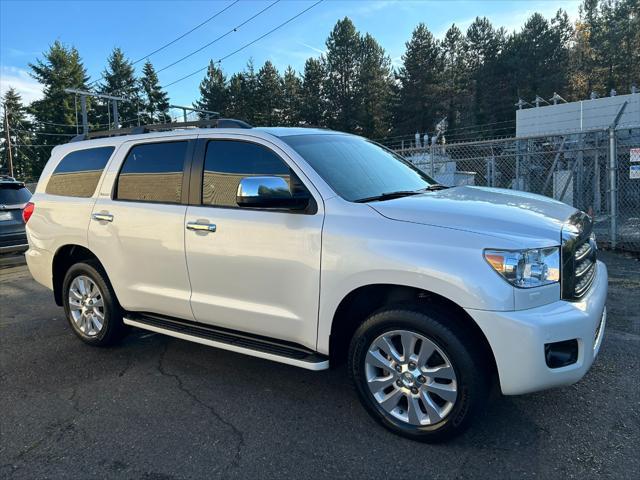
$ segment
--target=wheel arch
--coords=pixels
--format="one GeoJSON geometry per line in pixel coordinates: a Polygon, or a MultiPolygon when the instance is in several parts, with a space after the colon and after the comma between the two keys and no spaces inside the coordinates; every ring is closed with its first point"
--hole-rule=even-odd
{"type": "Polygon", "coordinates": [[[441,311],[455,312],[451,321],[461,328],[471,329],[472,335],[479,340],[493,373],[498,374],[494,355],[488,340],[476,322],[461,306],[440,294],[416,287],[394,284],[369,284],[354,289],[343,298],[335,311],[332,321],[329,340],[329,354],[332,365],[341,364],[345,360],[351,339],[358,327],[374,312],[386,306],[404,304],[423,309],[436,308],[441,311]]]}
{"type": "Polygon", "coordinates": [[[103,265],[95,254],[85,246],[74,244],[67,244],[58,248],[54,255],[52,265],[52,282],[55,302],[59,306],[63,306],[62,295],[62,287],[65,275],[71,266],[77,263],[85,261],[95,261],[104,269],[103,265]]]}

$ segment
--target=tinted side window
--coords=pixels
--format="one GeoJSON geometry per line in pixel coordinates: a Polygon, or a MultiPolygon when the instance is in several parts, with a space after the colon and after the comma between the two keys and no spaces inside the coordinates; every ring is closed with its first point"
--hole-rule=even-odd
{"type": "Polygon", "coordinates": [[[203,177],[202,204],[209,205],[231,207],[237,207],[236,196],[239,183],[243,177],[256,176],[280,176],[284,178],[290,183],[290,169],[274,152],[261,145],[239,141],[217,140],[208,142],[206,153],[203,177]]]}
{"type": "Polygon", "coordinates": [[[115,147],[100,147],[75,151],[68,154],[59,162],[47,184],[46,189],[46,193],[51,194],[78,197],[91,197],[94,193],[105,165],[113,152],[115,147]]]}
{"type": "Polygon", "coordinates": [[[137,145],[131,148],[123,164],[118,178],[115,198],[123,200],[169,203],[180,203],[182,191],[183,171],[188,142],[184,141],[177,142],[153,143],[137,145]]]}

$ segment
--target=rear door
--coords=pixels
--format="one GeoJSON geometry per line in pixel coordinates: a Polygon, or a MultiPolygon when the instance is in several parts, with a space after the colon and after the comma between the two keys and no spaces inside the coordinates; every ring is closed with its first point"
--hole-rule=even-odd
{"type": "Polygon", "coordinates": [[[194,141],[179,136],[162,138],[147,142],[127,142],[118,150],[117,157],[111,162],[93,211],[89,231],[89,247],[103,263],[122,306],[129,311],[150,312],[186,319],[193,320],[190,305],[190,287],[186,264],[184,246],[184,222],[186,207],[188,176],[194,141]]]}
{"type": "Polygon", "coordinates": [[[314,187],[276,146],[252,137],[229,138],[223,139],[210,138],[200,139],[193,165],[191,204],[188,208],[184,227],[187,260],[192,289],[191,305],[197,321],[292,342],[314,349],[316,344],[320,273],[321,235],[324,213],[322,200],[314,187]],[[313,206],[305,211],[265,210],[237,207],[236,196],[239,180],[245,176],[282,176],[308,190],[314,198],[313,206]],[[211,225],[211,231],[186,230],[190,222],[211,225]]]}

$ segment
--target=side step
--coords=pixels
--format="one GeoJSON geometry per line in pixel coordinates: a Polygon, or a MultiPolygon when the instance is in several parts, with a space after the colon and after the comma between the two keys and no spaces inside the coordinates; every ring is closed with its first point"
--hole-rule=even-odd
{"type": "Polygon", "coordinates": [[[329,368],[329,361],[327,357],[295,343],[277,340],[262,336],[254,335],[218,327],[146,313],[129,313],[123,318],[124,324],[181,339],[257,357],[316,371],[329,368]]]}

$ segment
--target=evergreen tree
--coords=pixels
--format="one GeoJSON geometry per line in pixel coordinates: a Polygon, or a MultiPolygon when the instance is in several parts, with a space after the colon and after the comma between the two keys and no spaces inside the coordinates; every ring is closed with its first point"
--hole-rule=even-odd
{"type": "Polygon", "coordinates": [[[229,80],[227,89],[228,97],[227,95],[228,103],[226,113],[229,117],[247,121],[250,121],[250,116],[246,107],[246,96],[245,98],[246,83],[243,72],[239,72],[232,75],[229,80]]]}
{"type": "Polygon", "coordinates": [[[280,124],[282,116],[282,82],[279,73],[271,61],[267,60],[257,73],[256,80],[257,84],[256,93],[256,111],[255,115],[258,121],[258,124],[270,126],[280,124]]]}
{"type": "Polygon", "coordinates": [[[358,108],[358,129],[361,134],[369,138],[378,138],[386,135],[390,132],[392,83],[391,61],[384,50],[370,34],[366,34],[361,41],[358,73],[355,96],[358,108]]]}
{"type": "MultiPolygon", "coordinates": [[[[466,37],[466,53],[470,69],[470,85],[472,93],[472,103],[468,122],[472,125],[494,125],[506,118],[513,118],[513,96],[506,92],[510,81],[506,75],[508,69],[500,56],[506,40],[504,29],[495,30],[487,18],[476,18],[467,30],[466,37]],[[499,103],[508,98],[508,103],[499,103]]],[[[490,136],[494,133],[489,129],[483,129],[483,136],[490,136]]]]}
{"type": "Polygon", "coordinates": [[[31,132],[32,127],[26,115],[26,109],[19,94],[14,88],[10,87],[2,98],[2,104],[0,132],[0,172],[9,174],[9,146],[6,141],[7,136],[6,123],[8,123],[12,157],[13,173],[15,177],[21,180],[35,178],[33,174],[31,159],[37,153],[38,147],[30,146],[36,136],[31,132]]]}
{"type": "Polygon", "coordinates": [[[152,64],[147,60],[143,67],[143,75],[140,81],[141,87],[140,110],[141,121],[144,123],[161,123],[170,121],[169,108],[169,102],[167,93],[163,91],[159,83],[158,77],[152,64]]]}
{"type": "Polygon", "coordinates": [[[315,126],[324,126],[325,106],[323,85],[325,81],[325,74],[322,61],[314,58],[308,58],[305,63],[304,73],[302,83],[300,113],[301,119],[306,125],[315,126]]]}
{"type": "Polygon", "coordinates": [[[298,126],[301,118],[300,114],[302,82],[291,66],[289,66],[285,72],[282,81],[282,113],[281,124],[284,126],[298,126]]]}
{"type": "MultiPolygon", "coordinates": [[[[194,103],[194,107],[199,109],[218,112],[225,117],[228,107],[229,99],[229,92],[227,85],[226,77],[220,68],[211,60],[209,66],[206,76],[200,84],[200,98],[194,103]]],[[[200,118],[206,118],[206,114],[201,114],[200,118]]]]}
{"type": "MultiPolygon", "coordinates": [[[[54,146],[67,142],[70,134],[76,133],[76,106],[74,96],[64,92],[66,88],[87,90],[88,77],[78,51],[73,47],[68,47],[56,40],[43,55],[43,59],[38,59],[30,65],[32,77],[43,85],[43,97],[31,103],[28,110],[33,116],[37,124],[36,131],[45,132],[49,135],[38,135],[38,144],[54,146]],[[50,135],[52,133],[62,134],[60,136],[50,135]]],[[[50,149],[39,147],[33,157],[31,170],[28,174],[34,178],[38,177],[50,155],[50,149]]],[[[88,108],[92,107],[91,102],[88,98],[88,108]]]]}
{"type": "Polygon", "coordinates": [[[327,106],[327,123],[329,127],[338,130],[350,132],[356,131],[357,120],[356,85],[357,80],[360,54],[360,37],[354,25],[350,19],[346,17],[336,23],[326,42],[327,51],[325,59],[325,82],[324,89],[327,106]]]}
{"type": "Polygon", "coordinates": [[[253,124],[258,121],[258,93],[257,95],[258,85],[257,76],[252,59],[250,58],[244,71],[243,72],[243,88],[245,115],[249,122],[249,123],[253,124]]]}
{"type": "Polygon", "coordinates": [[[440,119],[442,112],[439,106],[442,90],[441,85],[442,57],[437,40],[433,36],[424,23],[420,23],[413,32],[410,41],[406,43],[406,51],[403,57],[403,66],[399,69],[397,76],[400,86],[398,108],[396,115],[395,126],[397,131],[402,133],[429,132],[433,131],[435,125],[440,119]]]}
{"type": "MultiPolygon", "coordinates": [[[[125,127],[136,125],[138,122],[138,109],[140,106],[140,97],[139,84],[136,80],[133,64],[127,59],[121,49],[116,46],[107,60],[107,66],[103,73],[103,81],[99,88],[100,93],[121,97],[129,101],[118,101],[118,109],[120,126],[125,127]]],[[[104,109],[100,118],[100,124],[108,123],[109,119],[109,113],[104,109]]],[[[115,120],[111,118],[112,124],[115,120]]]]}
{"type": "Polygon", "coordinates": [[[512,88],[510,92],[510,98],[518,97],[532,99],[537,95],[548,99],[555,92],[561,92],[566,89],[570,31],[566,31],[566,23],[560,10],[555,18],[556,22],[552,24],[541,15],[537,13],[531,16],[526,22],[522,30],[509,38],[505,47],[504,55],[508,74],[512,79],[512,88]]]}
{"type": "Polygon", "coordinates": [[[454,131],[465,123],[470,102],[469,93],[469,72],[465,53],[464,36],[458,27],[454,24],[447,31],[441,44],[443,65],[442,80],[442,91],[443,111],[447,118],[449,129],[454,131]]]}

